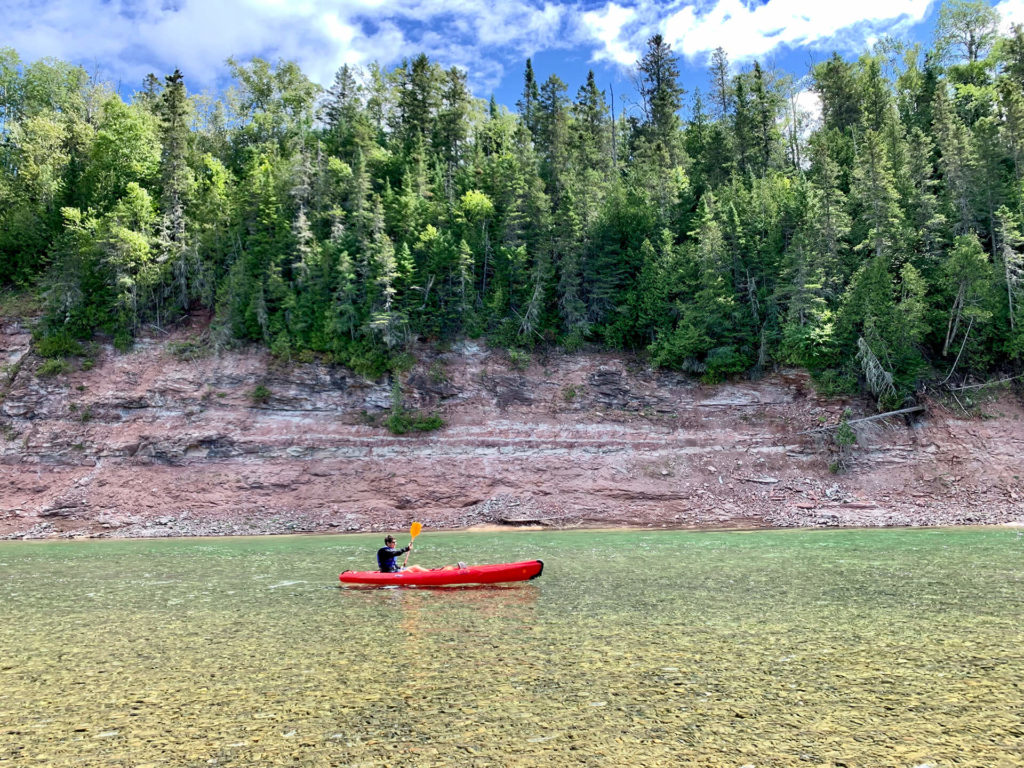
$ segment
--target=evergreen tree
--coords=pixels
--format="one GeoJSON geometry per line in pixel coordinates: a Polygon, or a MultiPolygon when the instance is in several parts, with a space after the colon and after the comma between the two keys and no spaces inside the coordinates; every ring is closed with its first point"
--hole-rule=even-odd
{"type": "Polygon", "coordinates": [[[534,134],[536,151],[541,161],[541,174],[556,203],[565,189],[568,167],[569,137],[569,103],[565,96],[566,84],[556,75],[551,75],[540,88],[540,99],[536,106],[535,118],[537,127],[534,134]]]}
{"type": "Polygon", "coordinates": [[[394,73],[397,79],[397,94],[393,130],[404,152],[408,155],[428,147],[434,132],[440,100],[440,84],[442,76],[438,66],[430,62],[426,54],[419,54],[410,62],[404,62],[394,73]]]}
{"type": "Polygon", "coordinates": [[[957,234],[963,234],[972,231],[975,226],[975,215],[972,203],[973,194],[972,183],[977,175],[976,159],[967,129],[952,108],[945,90],[940,88],[935,94],[933,132],[940,154],[939,167],[944,185],[945,197],[949,217],[957,234]]]}
{"type": "Polygon", "coordinates": [[[522,95],[516,105],[521,119],[532,137],[536,137],[538,133],[538,121],[537,112],[540,99],[539,88],[535,77],[531,59],[527,58],[524,73],[524,83],[522,95]]]}
{"type": "Polygon", "coordinates": [[[676,165],[679,160],[678,138],[679,120],[677,112],[681,109],[684,91],[678,82],[679,70],[677,59],[670,46],[659,33],[648,39],[646,52],[637,65],[640,92],[645,118],[644,124],[651,141],[662,146],[667,153],[670,165],[676,165]]]}
{"type": "Polygon", "coordinates": [[[179,310],[187,309],[192,296],[199,293],[191,284],[198,280],[201,268],[195,259],[190,258],[190,249],[186,229],[186,204],[192,181],[192,174],[187,162],[189,132],[187,123],[188,103],[182,74],[178,69],[166,78],[164,88],[159,100],[160,134],[162,148],[160,162],[162,218],[158,237],[160,253],[159,260],[168,267],[173,299],[179,310]]]}
{"type": "Polygon", "coordinates": [[[438,117],[433,141],[433,145],[443,163],[444,171],[444,190],[449,206],[454,206],[456,190],[455,176],[468,150],[469,134],[469,123],[472,101],[467,85],[465,72],[453,67],[444,72],[438,117]]]}
{"type": "Polygon", "coordinates": [[[859,122],[861,118],[860,98],[852,65],[842,59],[836,52],[831,58],[813,68],[812,72],[815,91],[821,99],[823,126],[826,130],[847,131],[859,122]]]}
{"type": "Polygon", "coordinates": [[[727,120],[730,114],[733,98],[727,53],[720,45],[712,53],[710,68],[710,73],[712,93],[712,99],[716,109],[716,119],[723,121],[727,120]]]}
{"type": "Polygon", "coordinates": [[[779,105],[777,96],[772,90],[759,63],[755,61],[751,78],[752,116],[754,135],[754,172],[763,176],[774,164],[775,156],[779,146],[778,119],[779,105]]]}
{"type": "Polygon", "coordinates": [[[904,221],[899,205],[892,167],[880,134],[869,130],[864,135],[859,147],[850,195],[858,208],[858,226],[854,233],[855,249],[877,259],[886,259],[891,262],[903,256],[904,221]]]}

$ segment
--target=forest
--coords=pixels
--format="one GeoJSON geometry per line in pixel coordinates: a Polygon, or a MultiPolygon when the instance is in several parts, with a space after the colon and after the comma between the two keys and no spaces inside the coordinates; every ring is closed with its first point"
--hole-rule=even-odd
{"type": "Polygon", "coordinates": [[[680,85],[678,59],[661,35],[651,36],[634,72],[635,93],[619,94],[615,108],[592,74],[574,92],[556,74],[539,83],[528,59],[515,110],[471,96],[465,72],[418,56],[391,69],[342,67],[324,90],[291,61],[227,60],[232,85],[216,96],[189,93],[183,73],[147,77],[129,100],[73,64],[52,59],[24,62],[12,48],[0,49],[0,291],[31,291],[42,297],[44,315],[36,330],[36,351],[56,361],[71,359],[99,334],[124,351],[149,327],[166,328],[201,308],[213,313],[210,345],[263,344],[280,360],[325,360],[373,377],[408,368],[414,349],[470,337],[523,356],[536,347],[616,349],[643,354],[652,366],[686,371],[710,381],[760,374],[785,365],[807,368],[823,392],[868,392],[884,410],[904,406],[925,384],[1018,373],[1024,348],[1024,29],[1002,35],[1000,18],[987,3],[953,0],[943,5],[929,50],[886,37],[854,61],[834,54],[799,78],[754,64],[737,69],[720,47],[711,58],[705,87],[687,94],[680,85]],[[820,98],[820,116],[800,109],[805,90],[820,98]]]}

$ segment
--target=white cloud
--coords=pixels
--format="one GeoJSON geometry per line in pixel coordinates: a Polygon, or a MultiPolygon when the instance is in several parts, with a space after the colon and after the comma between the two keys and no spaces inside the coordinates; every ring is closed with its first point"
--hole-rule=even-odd
{"type": "MultiPolygon", "coordinates": [[[[387,67],[423,51],[442,65],[466,68],[476,93],[486,93],[501,83],[507,69],[520,70],[524,58],[546,51],[587,47],[593,60],[630,68],[641,55],[650,34],[661,31],[677,52],[699,60],[721,44],[737,64],[784,47],[834,48],[846,52],[862,51],[873,36],[900,32],[923,19],[939,0],[735,0],[607,0],[600,6],[593,0],[0,0],[4,10],[4,44],[14,46],[27,61],[49,55],[76,62],[131,87],[149,73],[164,74],[179,67],[192,90],[217,87],[225,74],[224,61],[229,55],[244,60],[253,56],[294,59],[311,78],[327,86],[341,64],[362,65],[375,60],[387,67]]],[[[1006,18],[1024,20],[1024,0],[1003,0],[996,6],[1006,18]]]]}
{"type": "Polygon", "coordinates": [[[611,2],[601,11],[591,11],[583,13],[581,17],[581,27],[586,33],[604,46],[595,53],[595,59],[606,59],[623,66],[631,66],[639,57],[639,48],[635,47],[635,37],[629,35],[624,31],[639,17],[635,9],[623,7],[611,2]]]}
{"type": "Polygon", "coordinates": [[[1004,0],[994,5],[994,9],[1001,14],[1003,32],[1008,32],[1014,24],[1024,24],[1024,0],[1004,0]]]}
{"type": "Polygon", "coordinates": [[[230,55],[243,60],[253,56],[295,59],[310,77],[326,85],[341,64],[360,65],[375,61],[387,66],[423,51],[444,65],[467,67],[481,89],[495,86],[503,70],[490,62],[515,57],[519,61],[539,50],[569,45],[565,28],[570,19],[570,7],[546,0],[216,0],[5,0],[5,44],[14,46],[26,61],[51,56],[100,67],[101,73],[139,84],[147,72],[164,73],[180,67],[191,87],[212,87],[224,72],[223,61],[230,55]]]}
{"type": "MultiPolygon", "coordinates": [[[[868,38],[879,33],[897,33],[925,18],[937,0],[861,0],[857,2],[837,2],[825,0],[769,0],[763,4],[750,4],[745,0],[717,0],[711,3],[673,2],[667,6],[654,0],[642,0],[628,9],[610,1],[602,11],[592,11],[584,15],[591,37],[603,46],[594,56],[627,64],[633,62],[650,34],[661,32],[676,51],[691,57],[705,56],[721,45],[735,62],[763,56],[781,47],[834,47],[844,50],[863,48],[868,38]],[[637,24],[617,23],[627,11],[637,24]],[[631,60],[623,53],[633,51],[631,60]]],[[[1024,0],[1005,0],[1016,5],[1024,5],[1024,0]]]]}

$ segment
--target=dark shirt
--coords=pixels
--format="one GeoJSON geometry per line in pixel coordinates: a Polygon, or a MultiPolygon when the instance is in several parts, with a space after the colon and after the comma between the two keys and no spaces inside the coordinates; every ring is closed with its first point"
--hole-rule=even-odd
{"type": "Polygon", "coordinates": [[[379,549],[377,553],[377,558],[379,566],[381,572],[388,573],[398,572],[400,569],[396,562],[396,558],[400,555],[409,551],[410,547],[399,549],[385,546],[379,549]]]}

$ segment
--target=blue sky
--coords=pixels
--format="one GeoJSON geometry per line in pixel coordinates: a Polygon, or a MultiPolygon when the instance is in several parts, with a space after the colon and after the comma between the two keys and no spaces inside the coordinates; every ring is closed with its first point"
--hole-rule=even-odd
{"type": "MultiPolygon", "coordinates": [[[[735,67],[749,66],[756,57],[763,65],[803,77],[811,64],[835,51],[856,56],[883,34],[929,44],[939,4],[936,0],[677,0],[662,3],[651,0],[365,0],[0,0],[0,13],[5,19],[0,45],[14,47],[26,61],[49,55],[79,63],[130,93],[148,72],[164,75],[180,67],[191,91],[215,90],[223,83],[226,56],[295,59],[314,80],[327,86],[341,64],[364,65],[374,60],[388,67],[423,51],[443,65],[467,68],[474,93],[513,107],[520,91],[525,58],[532,57],[540,81],[555,72],[568,83],[571,97],[592,67],[603,89],[614,88],[618,105],[628,105],[632,92],[630,72],[649,35],[660,31],[681,57],[683,86],[706,88],[707,59],[715,46],[725,47],[735,67]]],[[[1005,20],[1024,22],[1024,0],[994,0],[1005,20]]]]}

